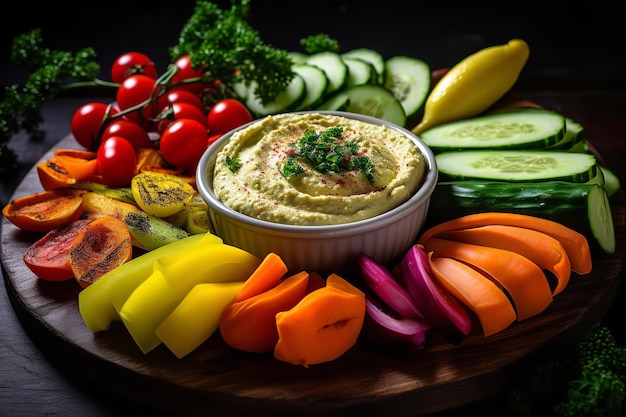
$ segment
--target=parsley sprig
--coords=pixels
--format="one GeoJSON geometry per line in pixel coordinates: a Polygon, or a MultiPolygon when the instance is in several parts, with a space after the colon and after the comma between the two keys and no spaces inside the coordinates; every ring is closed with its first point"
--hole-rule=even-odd
{"type": "Polygon", "coordinates": [[[344,141],[343,136],[343,126],[335,126],[320,133],[314,130],[307,130],[300,140],[291,145],[296,148],[282,167],[282,175],[287,178],[304,174],[305,170],[299,162],[306,164],[316,171],[322,173],[339,173],[357,170],[364,174],[370,184],[374,184],[374,178],[375,166],[368,157],[359,154],[358,144],[354,141],[344,141]]]}

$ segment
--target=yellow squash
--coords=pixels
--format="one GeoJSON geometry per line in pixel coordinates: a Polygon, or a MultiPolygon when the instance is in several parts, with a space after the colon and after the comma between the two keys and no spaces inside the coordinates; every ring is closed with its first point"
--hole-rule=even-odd
{"type": "Polygon", "coordinates": [[[419,124],[411,130],[418,135],[428,129],[437,125],[457,120],[473,117],[486,110],[504,95],[516,82],[529,56],[529,46],[524,40],[514,39],[505,44],[485,48],[465,58],[449,70],[435,86],[426,100],[423,117],[419,124]]]}

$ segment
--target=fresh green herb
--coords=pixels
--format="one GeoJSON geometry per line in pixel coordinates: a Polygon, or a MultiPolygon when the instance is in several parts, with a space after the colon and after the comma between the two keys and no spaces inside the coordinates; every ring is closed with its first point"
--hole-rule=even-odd
{"type": "Polygon", "coordinates": [[[169,49],[172,60],[189,53],[194,68],[203,68],[204,81],[220,80],[220,87],[226,90],[220,93],[227,95],[234,95],[227,89],[237,83],[242,83],[247,86],[254,84],[254,93],[264,105],[272,101],[281,92],[285,90],[295,75],[291,67],[293,62],[287,51],[275,48],[263,42],[259,34],[246,21],[250,12],[250,0],[232,0],[230,9],[222,10],[213,3],[206,1],[197,1],[194,13],[182,29],[177,45],[169,49]]]}
{"type": "Polygon", "coordinates": [[[242,165],[240,160],[237,158],[233,158],[229,156],[225,156],[225,163],[231,172],[235,173],[240,169],[242,165]]]}
{"type": "Polygon", "coordinates": [[[35,29],[14,39],[11,52],[11,61],[18,65],[25,67],[29,74],[23,85],[17,84],[6,86],[1,97],[0,106],[0,173],[4,176],[17,168],[17,159],[15,153],[8,146],[11,137],[22,130],[34,136],[39,134],[38,129],[43,119],[41,107],[46,101],[69,89],[88,86],[101,86],[110,87],[112,84],[95,79],[100,66],[95,61],[95,51],[91,48],[86,48],[74,54],[70,52],[46,49],[43,45],[41,29],[35,29]]]}
{"type": "Polygon", "coordinates": [[[297,163],[297,159],[302,161],[320,173],[338,173],[357,170],[363,173],[370,184],[374,183],[375,166],[368,158],[359,154],[358,144],[354,141],[343,141],[343,127],[337,126],[328,129],[320,134],[313,130],[306,131],[300,140],[292,145],[296,148],[283,167],[282,173],[286,178],[303,174],[305,170],[297,163]]]}
{"type": "Polygon", "coordinates": [[[320,33],[322,34],[312,35],[306,37],[300,41],[301,45],[308,54],[312,54],[322,52],[331,52],[340,53],[340,45],[336,40],[331,38],[326,34],[320,33]]]}

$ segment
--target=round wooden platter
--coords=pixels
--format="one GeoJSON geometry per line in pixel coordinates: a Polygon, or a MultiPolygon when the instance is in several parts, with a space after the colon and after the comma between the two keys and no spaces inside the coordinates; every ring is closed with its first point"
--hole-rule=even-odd
{"type": "MultiPolygon", "coordinates": [[[[592,273],[583,277],[573,274],[567,288],[557,296],[547,310],[535,317],[518,323],[493,336],[472,335],[458,344],[439,343],[410,357],[396,357],[378,352],[361,342],[337,360],[305,368],[281,362],[268,355],[238,352],[225,345],[217,333],[188,356],[178,360],[163,344],[144,356],[119,321],[108,330],[94,335],[85,325],[78,311],[77,297],[80,290],[75,281],[51,282],[37,279],[21,260],[25,250],[38,238],[37,234],[21,231],[2,218],[2,264],[9,297],[25,329],[34,341],[68,367],[85,378],[85,383],[128,397],[161,411],[187,415],[215,414],[243,415],[261,411],[278,415],[345,415],[357,412],[361,415],[423,415],[463,405],[498,394],[506,387],[512,372],[538,349],[573,340],[605,314],[614,298],[623,274],[626,236],[626,209],[623,200],[614,205],[614,218],[618,241],[617,251],[612,255],[595,253],[592,273]]],[[[34,166],[16,190],[13,198],[41,191],[34,166]]],[[[73,148],[73,138],[68,135],[55,148],[73,148]]],[[[51,156],[53,149],[41,159],[51,156]]]]}

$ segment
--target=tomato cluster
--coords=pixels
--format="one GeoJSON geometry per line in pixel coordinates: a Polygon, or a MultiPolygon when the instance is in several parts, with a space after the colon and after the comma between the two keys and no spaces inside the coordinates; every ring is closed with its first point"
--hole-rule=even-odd
{"type": "Polygon", "coordinates": [[[136,171],[138,149],[157,148],[164,160],[175,169],[192,172],[206,148],[228,131],[253,120],[253,116],[244,104],[234,98],[212,99],[211,88],[217,84],[204,81],[202,69],[193,68],[187,54],[174,62],[174,72],[167,77],[160,78],[153,61],[145,54],[131,51],[120,55],[111,66],[111,80],[119,85],[114,103],[88,102],[74,112],[71,122],[71,132],[78,144],[89,150],[97,152],[97,162],[98,172],[105,184],[116,186],[129,184],[136,171]]]}

